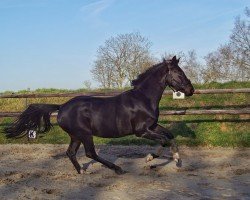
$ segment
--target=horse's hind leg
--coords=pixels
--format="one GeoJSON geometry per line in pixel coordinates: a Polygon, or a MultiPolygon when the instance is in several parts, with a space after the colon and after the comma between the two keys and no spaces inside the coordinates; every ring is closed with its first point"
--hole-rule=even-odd
{"type": "Polygon", "coordinates": [[[80,146],[81,142],[78,140],[71,138],[71,140],[70,144],[66,153],[72,163],[79,174],[82,174],[83,172],[83,168],[82,170],[76,158],[76,154],[80,146]]]}
{"type": "Polygon", "coordinates": [[[109,168],[113,170],[118,174],[124,174],[125,172],[118,166],[104,159],[97,155],[95,149],[93,140],[93,136],[91,135],[85,135],[82,137],[82,141],[84,145],[86,156],[95,160],[101,163],[109,168]]]}

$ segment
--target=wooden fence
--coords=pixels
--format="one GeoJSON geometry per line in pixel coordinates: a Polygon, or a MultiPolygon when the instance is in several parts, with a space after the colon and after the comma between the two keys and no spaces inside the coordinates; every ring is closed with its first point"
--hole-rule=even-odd
{"type": "MultiPolygon", "coordinates": [[[[123,91],[110,91],[108,92],[91,92],[71,93],[63,93],[43,94],[14,94],[0,95],[0,98],[37,98],[56,97],[74,97],[82,95],[95,96],[101,96],[108,97],[120,94],[123,91]]],[[[194,94],[219,94],[238,93],[250,93],[250,88],[242,88],[240,89],[197,89],[194,94]]],[[[170,90],[165,90],[164,93],[164,95],[172,94],[172,91],[170,90]]]]}
{"type": "MultiPolygon", "coordinates": [[[[215,109],[203,110],[199,109],[195,110],[194,109],[174,110],[164,110],[160,112],[160,115],[164,116],[165,115],[201,115],[222,114],[236,115],[243,114],[250,114],[250,107],[245,107],[247,108],[237,109],[215,109]]],[[[48,97],[46,98],[53,97],[73,97],[83,95],[108,97],[120,94],[122,92],[120,91],[111,91],[109,92],[93,92],[71,93],[66,93],[44,94],[14,94],[0,95],[0,98],[24,98],[27,103],[27,98],[43,98],[48,97]]],[[[215,89],[195,90],[195,94],[219,94],[240,93],[250,93],[250,88],[244,88],[240,89],[215,89]]],[[[0,117],[14,117],[18,116],[21,112],[0,112],[0,117]]],[[[166,90],[163,95],[167,95],[172,94],[172,91],[166,90]]],[[[53,113],[54,116],[57,113],[53,113]]]]}

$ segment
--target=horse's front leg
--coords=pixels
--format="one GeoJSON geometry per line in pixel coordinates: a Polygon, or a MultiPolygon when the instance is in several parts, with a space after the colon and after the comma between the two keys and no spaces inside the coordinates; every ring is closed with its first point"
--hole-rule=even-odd
{"type": "Polygon", "coordinates": [[[146,162],[152,161],[154,158],[158,158],[162,153],[163,151],[163,147],[161,146],[164,146],[169,139],[164,135],[162,134],[160,134],[152,130],[148,129],[147,130],[140,134],[135,134],[139,137],[140,137],[152,140],[157,142],[161,144],[162,145],[158,148],[156,153],[152,153],[147,156],[146,158],[146,162]]]}
{"type": "MultiPolygon", "coordinates": [[[[158,125],[154,128],[154,132],[158,133],[158,134],[166,136],[168,139],[165,144],[161,144],[163,145],[158,149],[158,152],[163,152],[163,148],[166,144],[170,144],[170,150],[173,155],[173,158],[176,163],[177,168],[182,166],[182,161],[179,154],[179,150],[173,135],[169,130],[165,128],[160,125],[156,124],[158,125]],[[160,149],[162,150],[159,150],[160,149]]],[[[158,156],[160,156],[159,153],[158,156]]]]}
{"type": "Polygon", "coordinates": [[[177,167],[181,167],[182,163],[181,159],[180,159],[178,147],[176,143],[172,134],[166,129],[159,125],[157,125],[157,127],[155,129],[151,130],[147,129],[141,136],[141,137],[156,141],[157,143],[158,141],[161,145],[162,146],[158,148],[156,153],[154,154],[149,154],[146,158],[146,160],[147,162],[153,160],[153,159],[158,157],[162,154],[163,150],[163,147],[167,145],[165,144],[170,144],[170,149],[173,155],[173,159],[175,160],[176,164],[177,167]]]}

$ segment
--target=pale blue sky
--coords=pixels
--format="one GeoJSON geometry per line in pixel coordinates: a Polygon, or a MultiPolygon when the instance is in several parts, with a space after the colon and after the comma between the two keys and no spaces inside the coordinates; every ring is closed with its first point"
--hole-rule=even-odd
{"type": "Polygon", "coordinates": [[[250,0],[148,0],[34,0],[0,0],[0,91],[11,90],[46,88],[61,88],[74,89],[82,87],[84,80],[92,80],[90,72],[98,46],[103,44],[106,39],[117,34],[138,31],[152,42],[152,50],[155,56],[159,57],[165,52],[175,52],[195,49],[201,59],[209,52],[213,51],[221,44],[226,42],[233,27],[235,16],[242,15],[246,6],[250,7],[250,0]]]}

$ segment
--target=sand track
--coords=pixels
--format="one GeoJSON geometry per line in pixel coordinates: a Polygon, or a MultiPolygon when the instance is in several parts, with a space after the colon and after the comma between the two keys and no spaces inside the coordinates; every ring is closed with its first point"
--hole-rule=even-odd
{"type": "MultiPolygon", "coordinates": [[[[143,146],[97,146],[98,153],[105,158],[121,166],[125,170],[129,172],[124,175],[117,175],[112,171],[106,168],[99,163],[92,164],[91,160],[84,156],[84,152],[82,146],[77,155],[79,162],[89,169],[82,175],[77,174],[69,160],[65,155],[67,145],[47,145],[42,144],[22,145],[10,144],[8,145],[0,145],[0,159],[1,163],[0,172],[0,199],[88,199],[86,200],[96,199],[106,200],[155,199],[250,199],[250,149],[228,148],[195,148],[181,147],[181,153],[183,160],[183,167],[178,169],[172,161],[165,158],[156,159],[149,163],[145,163],[145,156],[149,153],[154,152],[155,147],[143,146]],[[150,169],[150,165],[157,165],[155,169],[150,169]]],[[[170,153],[166,150],[165,154],[170,153]]]]}

